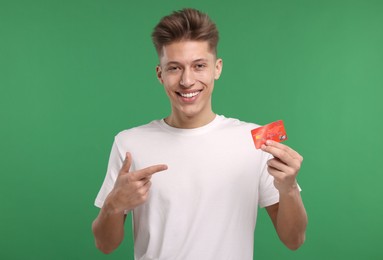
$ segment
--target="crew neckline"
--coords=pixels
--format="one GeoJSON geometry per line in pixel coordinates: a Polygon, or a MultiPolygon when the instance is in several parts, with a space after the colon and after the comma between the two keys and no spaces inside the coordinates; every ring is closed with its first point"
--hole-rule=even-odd
{"type": "Polygon", "coordinates": [[[173,127],[167,124],[164,119],[159,120],[157,121],[160,127],[171,133],[181,135],[196,135],[203,134],[209,131],[213,128],[221,121],[225,118],[221,115],[216,115],[214,119],[210,122],[207,124],[200,127],[187,129],[173,127]]]}

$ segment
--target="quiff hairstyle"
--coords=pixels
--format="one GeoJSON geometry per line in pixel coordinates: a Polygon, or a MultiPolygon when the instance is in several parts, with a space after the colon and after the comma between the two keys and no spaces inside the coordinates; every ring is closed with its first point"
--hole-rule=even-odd
{"type": "Polygon", "coordinates": [[[187,8],[177,11],[175,11],[171,14],[162,18],[153,30],[152,39],[159,57],[163,54],[163,47],[172,43],[185,40],[202,41],[207,41],[211,52],[216,55],[217,53],[217,46],[219,38],[218,30],[214,22],[210,19],[208,15],[195,9],[187,8]]]}

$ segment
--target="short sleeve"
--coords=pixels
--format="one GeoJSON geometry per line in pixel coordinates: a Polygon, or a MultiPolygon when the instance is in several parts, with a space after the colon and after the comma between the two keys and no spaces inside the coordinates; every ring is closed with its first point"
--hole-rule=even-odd
{"type": "Polygon", "coordinates": [[[274,183],[274,179],[272,175],[270,175],[267,169],[267,161],[273,158],[273,156],[267,153],[264,153],[264,160],[262,160],[262,166],[259,184],[259,198],[258,203],[261,208],[269,206],[279,202],[279,191],[275,188],[274,183]]]}
{"type": "Polygon", "coordinates": [[[113,188],[118,175],[120,169],[121,169],[123,162],[123,157],[118,148],[116,141],[114,141],[111,151],[108,164],[107,172],[102,185],[95,200],[95,206],[99,207],[100,208],[102,207],[106,198],[110,192],[113,188]]]}

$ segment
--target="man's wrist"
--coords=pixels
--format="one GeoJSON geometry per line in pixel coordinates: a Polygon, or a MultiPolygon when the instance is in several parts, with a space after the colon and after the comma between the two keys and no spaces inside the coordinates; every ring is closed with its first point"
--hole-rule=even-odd
{"type": "Polygon", "coordinates": [[[124,213],[124,210],[119,208],[117,205],[116,200],[114,196],[113,190],[107,197],[102,208],[105,214],[110,215],[114,215],[124,213]]]}
{"type": "Polygon", "coordinates": [[[300,190],[298,185],[296,181],[295,183],[279,191],[281,197],[282,196],[297,196],[295,195],[300,194],[300,190]]]}

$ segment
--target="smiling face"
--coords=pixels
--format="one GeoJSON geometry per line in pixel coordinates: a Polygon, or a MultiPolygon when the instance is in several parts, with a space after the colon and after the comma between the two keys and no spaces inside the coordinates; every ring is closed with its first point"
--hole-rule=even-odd
{"type": "Polygon", "coordinates": [[[208,42],[204,41],[181,41],[172,43],[163,47],[163,52],[160,58],[160,64],[156,69],[158,79],[164,87],[170,101],[172,110],[171,115],[165,120],[169,125],[180,128],[193,128],[202,126],[210,122],[214,119],[215,115],[212,110],[211,102],[211,98],[214,86],[214,81],[219,78],[222,68],[222,60],[216,58],[209,48],[208,42]]]}

